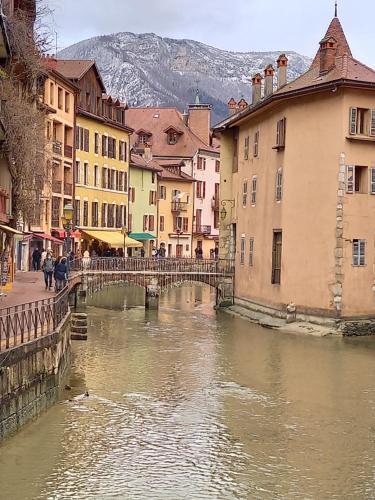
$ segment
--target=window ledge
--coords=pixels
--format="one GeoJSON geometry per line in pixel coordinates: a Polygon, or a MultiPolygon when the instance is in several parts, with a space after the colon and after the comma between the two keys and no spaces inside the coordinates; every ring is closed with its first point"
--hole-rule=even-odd
{"type": "Polygon", "coordinates": [[[271,148],[278,151],[283,151],[285,149],[285,145],[277,145],[271,148]]]}
{"type": "Polygon", "coordinates": [[[355,141],[370,142],[375,142],[375,137],[362,135],[349,135],[345,138],[351,141],[355,141]]]}

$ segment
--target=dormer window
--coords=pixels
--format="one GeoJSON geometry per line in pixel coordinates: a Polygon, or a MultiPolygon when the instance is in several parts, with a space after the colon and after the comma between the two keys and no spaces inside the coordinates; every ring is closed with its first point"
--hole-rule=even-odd
{"type": "Polygon", "coordinates": [[[148,136],[145,134],[140,134],[138,140],[139,144],[146,144],[148,140],[148,136]]]}
{"type": "Polygon", "coordinates": [[[178,140],[178,136],[177,132],[171,130],[171,131],[168,132],[167,138],[168,144],[172,145],[176,144],[178,140]]]}

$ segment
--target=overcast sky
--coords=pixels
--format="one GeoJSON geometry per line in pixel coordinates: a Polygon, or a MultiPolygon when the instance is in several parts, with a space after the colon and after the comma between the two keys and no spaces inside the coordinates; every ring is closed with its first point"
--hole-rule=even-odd
{"type": "MultiPolygon", "coordinates": [[[[313,56],[317,49],[318,44],[334,14],[334,0],[103,0],[47,0],[54,10],[54,28],[58,35],[58,47],[62,48],[79,41],[93,36],[124,31],[137,33],[152,32],[162,36],[194,39],[225,50],[242,51],[294,50],[305,55],[313,56]]],[[[375,32],[374,28],[375,8],[375,0],[339,0],[339,17],[346,33],[354,56],[375,68],[375,32]]]]}

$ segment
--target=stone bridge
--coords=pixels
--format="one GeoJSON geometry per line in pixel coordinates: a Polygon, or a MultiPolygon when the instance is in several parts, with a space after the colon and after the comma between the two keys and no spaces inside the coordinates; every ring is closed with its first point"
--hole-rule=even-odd
{"type": "Polygon", "coordinates": [[[106,285],[121,282],[131,283],[145,288],[145,300],[146,308],[154,309],[158,307],[158,299],[160,294],[176,283],[190,283],[199,282],[204,283],[216,289],[216,306],[221,307],[233,305],[234,262],[229,260],[208,260],[176,258],[125,258],[82,258],[74,261],[71,266],[71,277],[69,284],[71,294],[76,301],[78,293],[85,296],[93,293],[106,285]]]}

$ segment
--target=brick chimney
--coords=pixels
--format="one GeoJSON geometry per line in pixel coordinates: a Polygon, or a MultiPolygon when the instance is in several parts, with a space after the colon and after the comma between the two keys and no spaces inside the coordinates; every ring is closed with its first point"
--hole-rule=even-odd
{"type": "Polygon", "coordinates": [[[272,95],[273,91],[274,68],[270,63],[265,69],[264,74],[265,72],[265,79],[264,96],[267,97],[271,95],[272,95]]]}
{"type": "Polygon", "coordinates": [[[237,112],[238,108],[237,103],[233,97],[232,97],[228,103],[229,116],[231,116],[235,114],[237,112]]]}
{"type": "Polygon", "coordinates": [[[261,100],[261,93],[262,77],[260,73],[257,73],[252,79],[252,104],[253,106],[260,102],[261,100]]]}
{"type": "Polygon", "coordinates": [[[335,65],[335,61],[337,50],[337,42],[335,38],[330,36],[323,39],[320,43],[320,75],[323,75],[329,72],[335,65]]]}
{"type": "Polygon", "coordinates": [[[286,55],[285,54],[281,54],[277,60],[278,76],[278,89],[279,89],[286,85],[287,81],[287,73],[288,59],[286,55]]]}
{"type": "Polygon", "coordinates": [[[188,126],[192,132],[202,140],[205,144],[210,145],[211,116],[211,112],[212,106],[208,104],[196,104],[188,106],[188,126]]]}
{"type": "Polygon", "coordinates": [[[242,99],[238,102],[238,107],[240,111],[246,108],[248,105],[247,101],[244,98],[240,98],[242,99]]]}

